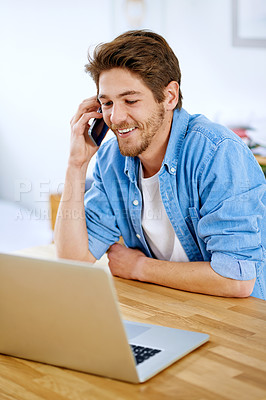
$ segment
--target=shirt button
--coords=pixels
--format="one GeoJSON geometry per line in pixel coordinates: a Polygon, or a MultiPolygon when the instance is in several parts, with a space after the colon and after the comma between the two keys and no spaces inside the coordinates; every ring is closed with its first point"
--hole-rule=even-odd
{"type": "Polygon", "coordinates": [[[142,237],[138,234],[136,234],[136,237],[139,239],[142,237]]]}
{"type": "Polygon", "coordinates": [[[175,173],[176,169],[173,167],[171,167],[170,171],[173,173],[175,173]]]}
{"type": "Polygon", "coordinates": [[[133,202],[133,205],[136,206],[140,203],[139,202],[136,198],[133,202]]]}

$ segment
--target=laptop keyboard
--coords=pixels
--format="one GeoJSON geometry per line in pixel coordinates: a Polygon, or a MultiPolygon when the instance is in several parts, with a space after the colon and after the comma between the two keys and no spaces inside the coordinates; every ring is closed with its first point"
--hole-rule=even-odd
{"type": "Polygon", "coordinates": [[[131,344],[131,348],[135,357],[136,363],[137,365],[141,363],[146,360],[162,351],[158,349],[140,346],[131,344]]]}

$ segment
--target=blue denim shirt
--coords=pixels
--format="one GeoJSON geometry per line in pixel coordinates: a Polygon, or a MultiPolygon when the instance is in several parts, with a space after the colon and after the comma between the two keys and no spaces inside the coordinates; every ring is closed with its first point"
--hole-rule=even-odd
{"type": "MultiPolygon", "coordinates": [[[[160,191],[164,206],[175,231],[190,261],[210,261],[212,269],[224,277],[240,280],[249,280],[257,277],[252,295],[266,300],[266,181],[261,169],[247,146],[231,131],[210,121],[202,115],[190,115],[183,109],[174,112],[170,138],[164,160],[159,173],[160,191]]],[[[144,236],[141,224],[142,196],[138,187],[139,159],[121,156],[115,137],[101,146],[98,151],[94,175],[94,182],[91,188],[85,195],[85,211],[87,228],[89,236],[89,249],[96,258],[100,258],[107,249],[122,236],[126,245],[131,248],[138,248],[148,256],[153,257],[144,236]]]]}

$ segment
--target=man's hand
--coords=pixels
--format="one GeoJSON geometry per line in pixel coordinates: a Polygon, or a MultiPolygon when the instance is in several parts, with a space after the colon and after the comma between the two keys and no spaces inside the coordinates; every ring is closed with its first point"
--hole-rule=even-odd
{"type": "Polygon", "coordinates": [[[84,207],[84,198],[86,174],[88,165],[92,157],[96,152],[98,147],[93,144],[88,135],[89,125],[90,118],[102,118],[102,114],[96,113],[99,106],[96,96],[83,100],[71,121],[71,138],[70,153],[65,183],[57,215],[55,230],[55,243],[58,257],[94,262],[95,258],[88,249],[88,237],[84,207]]]}
{"type": "Polygon", "coordinates": [[[111,246],[107,254],[109,261],[109,267],[111,272],[114,276],[118,276],[122,278],[129,279],[139,280],[140,278],[141,267],[142,261],[146,259],[146,257],[140,250],[127,248],[125,246],[118,243],[111,246]]]}
{"type": "Polygon", "coordinates": [[[90,119],[95,118],[102,118],[101,114],[97,112],[99,105],[96,96],[86,99],[80,104],[76,113],[72,119],[70,123],[71,127],[71,139],[70,148],[69,165],[80,168],[85,164],[86,165],[97,151],[98,147],[93,144],[88,135],[89,125],[90,119]]]}
{"type": "Polygon", "coordinates": [[[158,284],[160,285],[187,291],[227,297],[246,297],[250,295],[254,287],[255,279],[247,281],[240,281],[223,277],[217,274],[211,267],[209,262],[174,262],[157,260],[147,257],[139,250],[127,248],[117,243],[110,247],[108,254],[109,262],[109,267],[113,275],[127,279],[131,279],[158,284]]]}

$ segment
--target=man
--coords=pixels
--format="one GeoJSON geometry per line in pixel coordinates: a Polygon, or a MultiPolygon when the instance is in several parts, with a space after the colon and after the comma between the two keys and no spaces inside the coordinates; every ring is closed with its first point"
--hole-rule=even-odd
{"type": "Polygon", "coordinates": [[[181,75],[177,58],[167,43],[161,36],[149,31],[131,31],[121,35],[112,42],[99,45],[85,67],[97,85],[97,96],[85,100],[79,107],[71,122],[71,146],[64,190],[56,224],[55,239],[58,256],[94,262],[108,250],[109,266],[113,275],[167,286],[187,291],[230,297],[246,297],[250,295],[266,299],[265,282],[265,245],[266,237],[265,206],[266,200],[264,176],[254,157],[244,143],[232,132],[200,115],[189,115],[182,107],[182,96],[180,88],[181,75]],[[91,118],[103,118],[116,137],[97,148],[89,139],[88,130],[91,118]],[[85,208],[83,201],[86,173],[89,162],[98,149],[97,158],[94,174],[94,183],[85,196],[85,208]],[[117,243],[121,235],[126,246],[117,243]],[[100,102],[102,114],[96,113],[100,102]]]}

